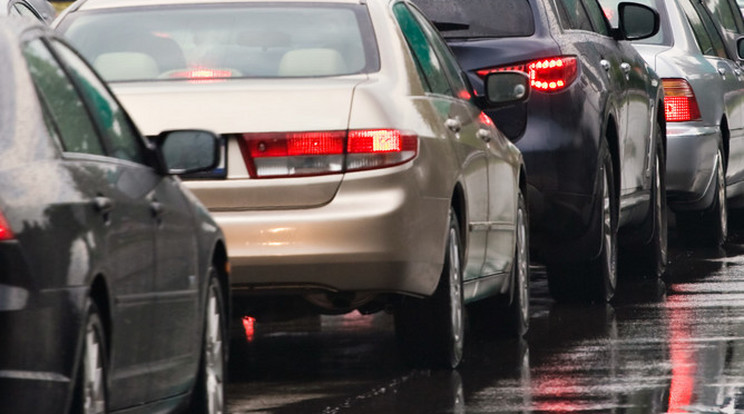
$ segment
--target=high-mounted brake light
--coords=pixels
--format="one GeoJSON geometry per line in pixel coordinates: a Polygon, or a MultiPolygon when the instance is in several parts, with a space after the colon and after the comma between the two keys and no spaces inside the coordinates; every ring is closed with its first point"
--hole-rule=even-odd
{"type": "Polygon", "coordinates": [[[701,116],[698,104],[693,90],[688,82],[684,79],[669,78],[662,80],[665,96],[664,98],[666,122],[682,122],[687,121],[700,120],[701,116]]]}
{"type": "Polygon", "coordinates": [[[5,240],[11,240],[15,238],[14,234],[11,229],[2,213],[0,213],[0,241],[5,240]]]}
{"type": "Polygon", "coordinates": [[[418,136],[391,129],[372,129],[367,130],[299,132],[248,133],[241,135],[240,146],[249,174],[256,178],[320,175],[387,167],[400,164],[414,158],[418,149],[418,136]]]}
{"type": "Polygon", "coordinates": [[[187,70],[171,72],[168,76],[171,78],[182,78],[194,80],[204,80],[213,79],[228,78],[232,76],[232,71],[228,70],[215,69],[203,68],[196,68],[187,70]]]}
{"type": "Polygon", "coordinates": [[[561,56],[542,59],[528,62],[478,70],[476,74],[483,79],[490,73],[512,70],[521,71],[529,75],[531,87],[534,89],[546,92],[553,92],[563,90],[574,82],[578,76],[578,62],[576,57],[572,56],[561,56]]]}

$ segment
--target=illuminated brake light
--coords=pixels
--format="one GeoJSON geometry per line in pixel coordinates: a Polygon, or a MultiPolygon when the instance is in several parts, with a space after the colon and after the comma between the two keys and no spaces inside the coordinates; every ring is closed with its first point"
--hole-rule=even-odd
{"type": "Polygon", "coordinates": [[[215,69],[203,68],[188,69],[190,70],[177,71],[170,73],[168,76],[172,78],[184,78],[194,80],[203,80],[224,78],[228,78],[232,76],[232,71],[228,70],[215,69]]]}
{"type": "Polygon", "coordinates": [[[700,120],[701,116],[698,104],[693,90],[688,82],[683,79],[662,79],[665,95],[664,99],[665,111],[665,115],[667,122],[682,122],[687,121],[700,120]]]}
{"type": "Polygon", "coordinates": [[[578,76],[578,62],[576,57],[570,56],[562,56],[543,59],[518,64],[478,70],[476,74],[483,79],[489,74],[509,70],[515,70],[523,72],[529,76],[531,87],[534,89],[546,92],[556,92],[564,89],[573,83],[578,76]]]}
{"type": "Polygon", "coordinates": [[[240,146],[249,174],[256,178],[319,175],[386,167],[403,163],[415,157],[418,149],[418,140],[416,135],[403,133],[397,130],[387,129],[366,130],[301,132],[249,133],[241,135],[240,146]]]}
{"type": "Polygon", "coordinates": [[[11,240],[15,238],[14,234],[11,229],[6,220],[2,214],[0,214],[0,241],[5,240],[11,240]]]}

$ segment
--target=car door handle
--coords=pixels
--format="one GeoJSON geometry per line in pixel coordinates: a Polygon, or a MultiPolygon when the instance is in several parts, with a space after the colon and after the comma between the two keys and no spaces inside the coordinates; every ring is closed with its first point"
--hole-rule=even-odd
{"type": "Polygon", "coordinates": [[[720,76],[725,78],[726,72],[727,71],[723,68],[718,67],[717,70],[720,76]]]}
{"type": "Polygon", "coordinates": [[[600,65],[605,71],[609,71],[611,69],[611,65],[610,62],[605,59],[601,59],[603,60],[600,60],[600,65]]]}
{"type": "Polygon", "coordinates": [[[631,71],[631,67],[632,68],[630,64],[626,62],[624,62],[620,64],[620,67],[623,73],[627,74],[631,71]]]}
{"type": "Polygon", "coordinates": [[[450,118],[445,121],[445,126],[453,132],[457,133],[461,131],[462,125],[458,118],[450,118]]]}
{"type": "Polygon", "coordinates": [[[164,209],[163,204],[156,201],[152,201],[150,204],[150,207],[153,217],[158,218],[159,218],[163,215],[164,211],[164,209]]]}
{"type": "Polygon", "coordinates": [[[491,132],[485,129],[481,128],[476,132],[476,136],[483,141],[487,143],[491,142],[491,132]]]}
{"type": "Polygon", "coordinates": [[[737,77],[741,77],[742,73],[740,69],[734,69],[734,72],[737,77]]]}
{"type": "Polygon", "coordinates": [[[98,196],[93,199],[92,205],[93,204],[95,210],[103,215],[106,215],[112,211],[114,206],[112,201],[108,197],[98,196]]]}

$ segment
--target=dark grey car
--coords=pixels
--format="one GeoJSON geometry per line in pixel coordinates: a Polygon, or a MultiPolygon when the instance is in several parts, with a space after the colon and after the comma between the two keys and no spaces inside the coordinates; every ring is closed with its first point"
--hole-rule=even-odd
{"type": "Polygon", "coordinates": [[[107,87],[79,55],[45,26],[30,19],[0,18],[0,203],[0,411],[10,413],[49,413],[153,412],[190,404],[193,412],[224,412],[223,398],[224,340],[226,331],[228,292],[228,268],[222,232],[207,212],[173,174],[213,168],[218,160],[216,135],[203,131],[168,131],[151,141],[144,139],[107,87]]]}

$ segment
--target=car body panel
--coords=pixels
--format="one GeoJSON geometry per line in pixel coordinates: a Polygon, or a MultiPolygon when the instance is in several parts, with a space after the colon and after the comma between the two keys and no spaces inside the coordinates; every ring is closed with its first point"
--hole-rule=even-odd
{"type": "Polygon", "coordinates": [[[108,368],[110,395],[108,410],[138,406],[146,408],[148,402],[173,398],[182,401],[189,396],[195,380],[201,349],[198,340],[204,331],[198,320],[203,313],[206,272],[224,236],[202,205],[181,186],[177,178],[162,173],[154,149],[145,141],[95,74],[53,31],[28,20],[0,18],[0,67],[6,75],[0,82],[4,94],[0,101],[0,155],[6,160],[0,168],[0,212],[14,233],[13,239],[0,242],[0,267],[0,323],[7,332],[2,337],[3,354],[0,358],[0,404],[8,411],[30,413],[66,413],[71,406],[79,372],[87,308],[93,300],[99,305],[111,348],[108,368]],[[132,133],[147,161],[134,163],[111,155],[94,155],[64,148],[71,138],[69,125],[92,123],[100,127],[96,136],[113,155],[112,137],[106,128],[114,125],[132,133]],[[168,339],[177,343],[167,355],[152,350],[158,343],[157,324],[170,326],[168,339]],[[152,209],[153,197],[158,196],[169,217],[159,223],[152,209]],[[89,111],[88,95],[77,95],[77,85],[91,86],[85,91],[102,99],[89,111]],[[170,375],[154,384],[151,374],[164,365],[171,367],[170,375]],[[72,122],[60,128],[59,105],[63,103],[72,122]],[[76,100],[58,100],[62,90],[75,96],[76,100]],[[160,233],[176,233],[178,240],[175,246],[173,238],[160,233]],[[184,295],[190,299],[174,306],[184,295]],[[186,296],[183,281],[190,285],[186,296]],[[71,112],[73,106],[85,112],[71,112]]]}
{"type": "MultiPolygon", "coordinates": [[[[522,161],[519,151],[491,124],[484,122],[477,107],[461,98],[427,92],[392,10],[392,2],[374,2],[363,4],[373,23],[380,68],[354,75],[321,77],[233,79],[202,85],[181,81],[112,82],[111,86],[148,135],[187,125],[207,127],[221,133],[226,140],[226,179],[191,179],[184,183],[208,206],[225,232],[232,266],[233,287],[240,293],[296,291],[306,295],[318,291],[362,294],[395,293],[418,296],[430,296],[437,286],[443,264],[450,208],[459,196],[462,234],[467,249],[464,264],[468,300],[494,294],[504,288],[514,257],[516,200],[522,161]],[[237,134],[262,131],[317,131],[371,129],[386,128],[415,132],[419,140],[415,159],[387,168],[305,177],[251,178],[240,151],[237,134]],[[152,112],[150,104],[169,106],[175,110],[165,117],[152,112]],[[478,292],[477,284],[485,277],[498,281],[478,292]],[[480,129],[490,136],[490,144],[475,136],[480,129]],[[445,125],[457,121],[457,131],[445,125]]],[[[74,14],[139,4],[87,1],[57,21],[58,27],[69,28],[65,20],[74,14]]],[[[156,7],[178,3],[165,0],[156,7]]],[[[242,2],[224,2],[229,8],[242,2]]]]}

